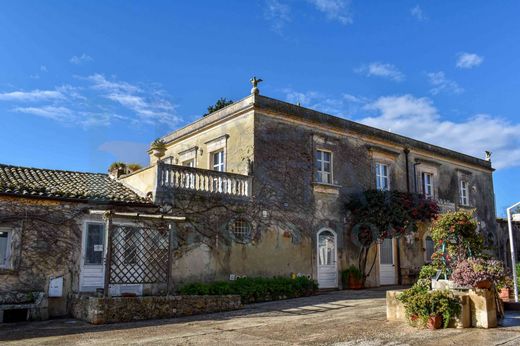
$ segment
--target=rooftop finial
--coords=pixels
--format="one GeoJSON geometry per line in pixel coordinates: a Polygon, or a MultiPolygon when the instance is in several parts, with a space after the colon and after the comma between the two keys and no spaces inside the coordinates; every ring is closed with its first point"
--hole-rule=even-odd
{"type": "Polygon", "coordinates": [[[250,81],[253,86],[253,88],[251,90],[251,94],[259,95],[258,83],[262,82],[264,80],[260,79],[257,79],[256,76],[253,76],[250,81]]]}
{"type": "Polygon", "coordinates": [[[491,161],[491,156],[492,152],[491,151],[487,151],[486,149],[485,153],[486,155],[485,160],[487,161],[491,161]]]}

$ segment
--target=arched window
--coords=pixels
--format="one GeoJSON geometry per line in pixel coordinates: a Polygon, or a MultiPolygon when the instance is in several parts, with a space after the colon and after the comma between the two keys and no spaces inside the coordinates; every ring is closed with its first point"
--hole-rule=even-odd
{"type": "Polygon", "coordinates": [[[424,241],[424,252],[425,262],[431,262],[431,258],[435,250],[434,249],[434,243],[431,237],[432,236],[425,236],[424,241]]]}
{"type": "Polygon", "coordinates": [[[234,240],[240,243],[249,243],[252,239],[252,227],[250,222],[246,220],[239,218],[240,219],[235,219],[230,222],[229,226],[230,232],[234,238],[234,240]]]}

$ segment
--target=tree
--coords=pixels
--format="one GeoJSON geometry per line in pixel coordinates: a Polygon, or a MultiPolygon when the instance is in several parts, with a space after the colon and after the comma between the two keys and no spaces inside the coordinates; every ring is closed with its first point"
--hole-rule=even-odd
{"type": "Polygon", "coordinates": [[[203,115],[204,117],[210,114],[227,106],[233,104],[233,101],[222,97],[221,98],[217,100],[215,104],[207,107],[207,113],[206,113],[203,115]]]}
{"type": "Polygon", "coordinates": [[[368,190],[360,194],[353,195],[346,208],[351,212],[352,232],[352,239],[360,248],[360,253],[358,263],[359,268],[363,274],[363,285],[372,271],[378,254],[375,253],[369,267],[367,267],[371,247],[377,242],[386,238],[399,237],[416,232],[418,228],[417,223],[422,222],[430,222],[438,215],[439,209],[436,202],[425,198],[421,195],[403,192],[393,191],[368,190]]]}

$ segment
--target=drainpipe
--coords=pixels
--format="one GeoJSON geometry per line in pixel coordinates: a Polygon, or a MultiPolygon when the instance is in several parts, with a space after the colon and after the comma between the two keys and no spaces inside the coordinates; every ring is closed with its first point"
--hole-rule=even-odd
{"type": "Polygon", "coordinates": [[[410,175],[409,168],[409,156],[410,151],[408,148],[404,148],[403,153],[404,151],[405,156],[406,174],[406,178],[407,192],[410,193],[410,180],[409,173],[410,175]]]}
{"type": "MultiPolygon", "coordinates": [[[[397,242],[397,267],[398,281],[398,285],[402,285],[401,261],[400,239],[401,238],[398,238],[396,244],[397,242]]],[[[409,167],[409,159],[408,155],[410,151],[409,150],[408,148],[404,148],[403,152],[404,152],[405,156],[406,174],[407,191],[409,194],[410,190],[409,167]]]]}

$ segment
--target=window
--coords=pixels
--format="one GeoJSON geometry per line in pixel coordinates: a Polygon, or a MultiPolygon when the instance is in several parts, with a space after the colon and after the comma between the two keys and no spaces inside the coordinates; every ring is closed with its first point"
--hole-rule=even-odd
{"type": "Polygon", "coordinates": [[[423,172],[422,175],[423,190],[423,194],[428,198],[432,198],[433,196],[433,174],[425,172],[423,172]]]}
{"type": "Polygon", "coordinates": [[[101,224],[87,224],[87,229],[85,243],[85,265],[101,265],[103,260],[104,248],[104,226],[101,224]]]}
{"type": "Polygon", "coordinates": [[[389,186],[389,169],[388,165],[380,163],[376,163],[376,187],[378,190],[387,191],[390,189],[389,186]]]}
{"type": "Polygon", "coordinates": [[[317,168],[316,175],[316,182],[330,184],[332,184],[332,153],[327,151],[317,150],[316,153],[316,164],[317,168]]]}
{"type": "Polygon", "coordinates": [[[250,223],[246,220],[242,219],[235,219],[237,220],[233,220],[230,224],[230,229],[232,234],[236,241],[243,243],[247,243],[251,241],[252,232],[252,228],[250,223]]]}
{"type": "Polygon", "coordinates": [[[222,150],[214,152],[211,155],[212,169],[216,171],[224,172],[225,170],[224,157],[224,152],[225,151],[222,150]]]}
{"type": "Polygon", "coordinates": [[[1,229],[0,230],[0,268],[6,268],[10,266],[10,252],[11,232],[7,230],[1,229]]]}
{"type": "Polygon", "coordinates": [[[326,230],[319,233],[318,242],[318,250],[319,248],[318,261],[319,265],[334,265],[336,261],[335,239],[335,235],[330,231],[326,230]]]}
{"type": "Polygon", "coordinates": [[[193,159],[189,159],[191,160],[187,160],[183,162],[182,161],[182,166],[189,167],[195,167],[195,160],[193,159]]]}
{"type": "Polygon", "coordinates": [[[460,182],[460,204],[464,206],[465,206],[469,205],[468,192],[468,184],[466,181],[462,180],[460,182]]]}
{"type": "Polygon", "coordinates": [[[424,239],[425,255],[425,262],[431,262],[431,258],[434,252],[434,243],[431,237],[430,236],[426,236],[424,239]]]}

